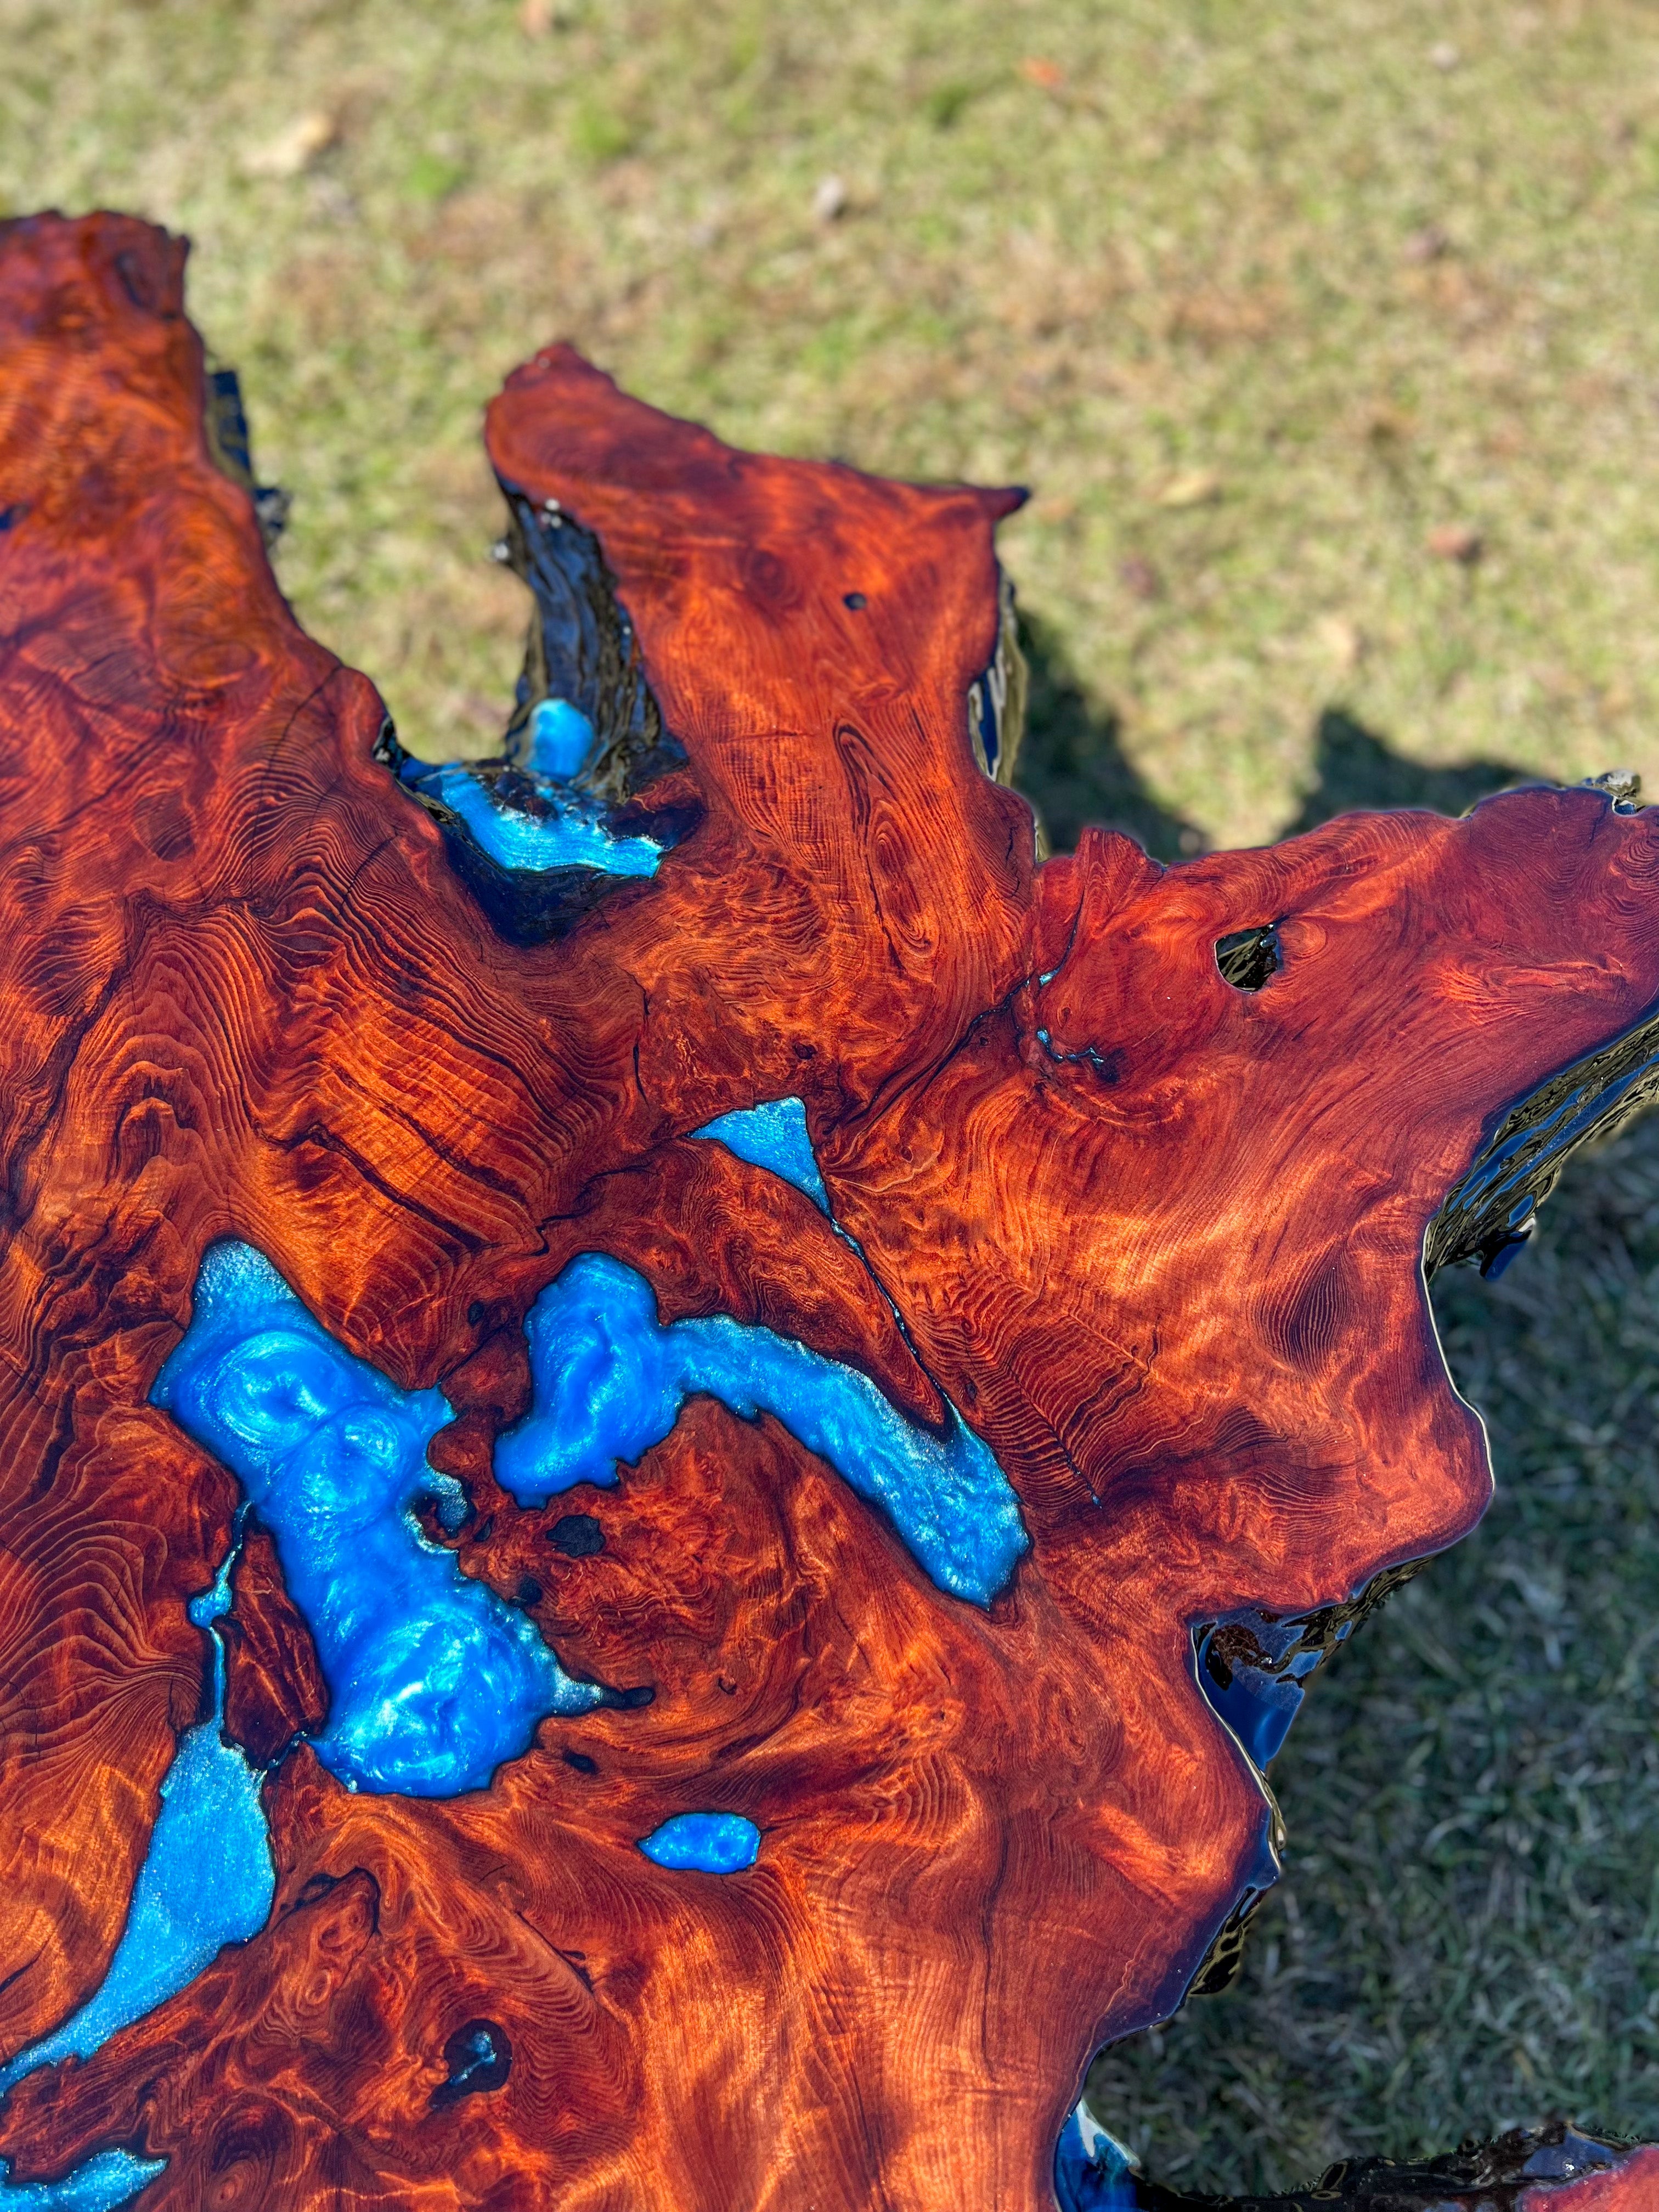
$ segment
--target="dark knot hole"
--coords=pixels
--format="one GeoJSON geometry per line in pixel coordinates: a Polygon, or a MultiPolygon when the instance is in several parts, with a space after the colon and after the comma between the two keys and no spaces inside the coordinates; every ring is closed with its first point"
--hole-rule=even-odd
{"type": "Polygon", "coordinates": [[[1261,990],[1282,964],[1275,924],[1229,933],[1218,939],[1213,949],[1217,967],[1224,981],[1234,988],[1250,992],[1261,990]]]}
{"type": "Polygon", "coordinates": [[[431,2100],[434,2109],[449,2106],[469,2095],[496,2090],[505,2084],[511,2069],[512,2053],[508,2038],[500,2024],[486,2020],[471,2020],[464,2024],[444,2045],[444,2057],[448,2077],[434,2090],[431,2100]]]}

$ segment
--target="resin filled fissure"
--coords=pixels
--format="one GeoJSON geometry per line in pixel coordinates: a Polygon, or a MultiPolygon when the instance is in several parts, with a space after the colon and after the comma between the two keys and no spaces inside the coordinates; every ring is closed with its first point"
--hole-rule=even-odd
{"type": "Polygon", "coordinates": [[[429,766],[406,757],[400,773],[411,791],[433,799],[459,822],[490,860],[506,871],[538,873],[580,867],[611,876],[641,878],[654,874],[663,848],[649,837],[617,835],[609,827],[604,806],[568,787],[558,777],[521,769],[489,769],[455,764],[429,766]]]}
{"type": "Polygon", "coordinates": [[[692,1133],[696,1138],[720,1142],[740,1159],[762,1167],[804,1192],[828,1216],[831,1211],[827,1190],[811,1145],[804,1103],[799,1097],[791,1096],[722,1115],[692,1133]]]}
{"type": "Polygon", "coordinates": [[[625,881],[652,878],[664,854],[691,831],[701,815],[701,803],[683,790],[653,806],[647,787],[688,759],[684,747],[667,732],[643,673],[637,642],[597,538],[547,501],[538,504],[504,484],[511,520],[496,552],[526,582],[536,602],[525,663],[500,754],[490,760],[429,763],[406,752],[388,726],[377,747],[378,757],[443,829],[451,862],[500,933],[524,944],[561,938],[625,881]]]}
{"type": "MultiPolygon", "coordinates": [[[[112,2212],[130,2203],[165,2169],[165,2160],[141,2160],[125,2149],[108,2149],[100,2152],[58,2181],[30,2183],[0,2179],[0,2212],[112,2212]]],[[[0,2178],[6,2173],[6,2161],[0,2160],[0,2178]]]]}
{"type": "MultiPolygon", "coordinates": [[[[210,1717],[185,1734],[160,1789],[161,1808],[135,1887],[125,1930],[99,1989],[61,2027],[13,2058],[0,2076],[2,2088],[35,2069],[71,2056],[85,2059],[116,2032],[182,1990],[227,1942],[246,1940],[264,1924],[275,1892],[275,1871],[260,1792],[264,1777],[222,1734],[227,1663],[220,1638],[212,1636],[214,1701],[210,1717]]],[[[206,1629],[230,1607],[230,1575],[240,1548],[240,1533],[214,1583],[187,1607],[192,1623],[206,1629]]]]}
{"type": "Polygon", "coordinates": [[[426,1462],[427,1445],[452,1413],[438,1390],[405,1392],[335,1342],[259,1252],[246,1244],[220,1243],[204,1257],[190,1328],[161,1370],[151,1398],[238,1475],[276,1542],[289,1592],[309,1626],[331,1694],[330,1720],[313,1747],[321,1760],[351,1788],[441,1796],[485,1785],[498,1764],[528,1749],[541,1717],[586,1711],[602,1697],[598,1686],[572,1680],[527,1615],[463,1574],[453,1553],[427,1539],[411,1510],[416,1498],[445,1487],[426,1462]]]}
{"type": "Polygon", "coordinates": [[[943,1439],[902,1416],[867,1376],[760,1326],[720,1316],[661,1323],[649,1283],[629,1266],[604,1255],[577,1257],[537,1299],[527,1318],[534,1395],[529,1415],[495,1444],[496,1476],[523,1505],[538,1504],[581,1482],[605,1484],[670,1433],[688,1396],[706,1393],[743,1419],[771,1413],[809,1450],[828,1462],[858,1494],[882,1507],[912,1554],[941,1591],[986,1606],[1009,1579],[1028,1543],[1014,1492],[990,1451],[954,1413],[943,1439]]]}
{"type": "MultiPolygon", "coordinates": [[[[1198,1680],[1212,1708],[1232,1731],[1257,1769],[1264,1769],[1281,1747],[1305,1692],[1305,1680],[1322,1662],[1326,1653],[1302,1644],[1303,1622],[1255,1610],[1205,1627],[1195,1638],[1198,1680]]],[[[1346,1638],[1352,1625],[1344,1625],[1337,1640],[1346,1638]]]]}
{"type": "MultiPolygon", "coordinates": [[[[289,1594],[311,1628],[331,1698],[329,1721],[314,1744],[319,1758],[352,1788],[436,1796],[486,1785],[498,1764],[528,1749],[542,1717],[589,1710],[606,1693],[568,1675],[528,1615],[462,1572],[453,1553],[427,1538],[413,1510],[419,1498],[440,1492],[440,1522],[453,1523],[459,1493],[427,1464],[428,1445],[452,1413],[438,1390],[405,1391],[334,1341],[261,1254],[247,1244],[222,1243],[204,1255],[190,1328],[161,1371],[151,1398],[238,1475],[274,1538],[289,1594]]],[[[905,1419],[867,1377],[765,1328],[723,1317],[661,1324],[646,1279],[613,1258],[584,1254],[539,1295],[526,1321],[534,1389],[530,1414],[496,1444],[497,1474],[522,1504],[538,1504],[582,1481],[604,1485],[671,1432],[687,1396],[707,1392],[744,1419],[769,1412],[886,1515],[939,1589],[984,1605],[1003,1584],[1027,1546],[1015,1496],[992,1455],[957,1419],[944,1439],[905,1419]]]]}

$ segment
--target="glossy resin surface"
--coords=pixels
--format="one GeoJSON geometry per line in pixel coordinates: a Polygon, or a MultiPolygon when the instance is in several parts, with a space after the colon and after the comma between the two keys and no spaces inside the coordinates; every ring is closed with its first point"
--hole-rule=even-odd
{"type": "Polygon", "coordinates": [[[863,1497],[880,1504],[915,1559],[940,1590],[985,1606],[1006,1586],[1027,1545],[1014,1492],[985,1444],[951,1412],[939,1435],[899,1412],[869,1377],[771,1330],[721,1316],[661,1323],[650,1285],[638,1272],[604,1255],[585,1255],[574,1261],[532,1307],[527,1323],[533,1395],[527,1416],[497,1441],[495,1475],[521,1505],[538,1505],[580,1483],[611,1486],[623,1462],[635,1462],[672,1432],[688,1397],[705,1395],[744,1420],[768,1413],[863,1497]]]}
{"type": "MultiPolygon", "coordinates": [[[[224,1735],[225,1661],[216,1639],[213,1648],[213,1704],[209,1716],[185,1732],[160,1788],[160,1805],[119,1943],[97,1990],[59,2029],[13,2057],[0,2075],[1,2089],[30,2071],[71,2055],[87,2058],[112,2033],[182,1990],[226,1943],[244,1941],[264,1926],[276,1886],[265,1819],[259,1798],[260,1777],[240,1747],[224,1735]]],[[[203,1628],[221,1619],[230,1605],[232,1553],[210,1589],[187,1607],[191,1620],[203,1628]]],[[[82,2176],[74,2186],[94,2191],[104,2182],[82,2176]]]]}
{"type": "MultiPolygon", "coordinates": [[[[1168,2014],[1274,1873],[1275,1816],[1261,1778],[1311,1669],[1395,1572],[1468,1529],[1490,1488],[1482,1431],[1443,1371],[1422,1269],[1510,1251],[1569,1146],[1648,1092],[1659,1000],[1659,819],[1592,789],[1509,793],[1467,817],[1355,816],[1276,848],[1159,867],[1117,836],[1039,864],[1030,811],[1006,785],[1018,730],[993,528],[1018,496],[748,456],[631,399],[563,347],[517,371],[488,417],[532,634],[496,762],[411,766],[369,684],[300,632],[274,584],[249,496],[212,461],[179,246],[136,222],[101,216],[0,231],[0,1055],[9,1213],[0,1257],[0,2019],[5,2191],[142,2189],[144,2212],[216,2205],[581,2212],[1052,2212],[1058,2188],[1135,2187],[1071,2118],[1091,2051],[1168,2014]],[[235,1868],[176,1911],[174,1829],[197,1804],[235,1868]]],[[[1627,2165],[1516,2180],[1517,2203],[1592,2185],[1623,2212],[1627,2165]]]]}
{"type": "Polygon", "coordinates": [[[426,1449],[452,1412],[439,1391],[403,1392],[366,1361],[352,1358],[316,1322],[268,1261],[251,1246],[228,1241],[209,1249],[197,1281],[191,1327],[157,1378],[150,1399],[234,1472],[274,1538],[285,1586],[315,1644],[329,1698],[328,1724],[314,1738],[317,1756],[349,1787],[443,1796],[484,1785],[501,1761],[528,1748],[540,1717],[586,1711],[599,1697],[596,1686],[572,1681],[526,1613],[461,1572],[458,1559],[422,1530],[414,1507],[436,1489],[426,1449]]]}

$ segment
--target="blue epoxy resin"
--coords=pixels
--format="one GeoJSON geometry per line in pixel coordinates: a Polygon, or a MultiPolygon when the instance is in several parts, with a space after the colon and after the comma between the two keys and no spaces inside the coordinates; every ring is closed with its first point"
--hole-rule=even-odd
{"type": "Polygon", "coordinates": [[[1197,1639],[1195,1651],[1197,1680],[1209,1704],[1237,1739],[1255,1765],[1262,1770],[1279,1751],[1305,1695],[1304,1681],[1322,1664],[1322,1650],[1297,1649],[1304,1630],[1303,1620],[1277,1618],[1258,1611],[1233,1616],[1232,1620],[1246,1625],[1263,1656],[1275,1662],[1272,1668],[1250,1663],[1231,1654],[1220,1662],[1212,1649],[1219,1623],[1211,1624],[1197,1639]]]}
{"type": "MultiPolygon", "coordinates": [[[[70,2174],[55,2182],[27,2183],[0,2179],[0,2212],[114,2212],[114,2209],[128,2203],[165,2169],[165,2160],[141,2160],[124,2150],[106,2150],[98,2154],[70,2174]]],[[[9,2172],[9,2161],[0,2160],[0,2176],[9,2172]]]]}
{"type": "Polygon", "coordinates": [[[1247,1680],[1242,1670],[1237,1670],[1231,1686],[1224,1689],[1206,1674],[1200,1680],[1210,1705],[1238,1739],[1255,1765],[1263,1770],[1281,1748],[1304,1693],[1295,1680],[1275,1682],[1275,1693],[1264,1693],[1270,1677],[1247,1680]]]}
{"type": "Polygon", "coordinates": [[[595,730],[590,719],[569,701],[561,698],[546,698],[537,702],[529,718],[526,765],[533,774],[567,782],[578,775],[587,762],[595,744],[595,730]]]}
{"type": "Polygon", "coordinates": [[[605,825],[603,806],[550,776],[530,775],[527,779],[546,805],[547,811],[533,812],[502,805],[474,771],[461,764],[431,766],[410,760],[402,769],[404,781],[439,800],[461,820],[486,854],[505,869],[538,872],[578,866],[616,876],[649,877],[656,872],[663,848],[648,837],[613,836],[605,825]]]}
{"type": "MultiPolygon", "coordinates": [[[[275,1875],[260,1791],[263,1778],[222,1735],[226,1674],[223,1648],[216,1635],[212,1642],[215,1688],[214,1714],[185,1735],[160,1789],[161,1808],[134,1889],[127,1923],[102,1984],[84,2005],[52,2034],[16,2055],[0,2075],[1,2088],[38,2067],[70,2056],[88,2057],[114,2033],[185,1988],[226,1943],[246,1940],[264,1925],[274,1894],[275,1875]]],[[[188,1605],[190,1619],[203,1628],[228,1610],[234,1546],[214,1585],[188,1605]]]]}
{"type": "Polygon", "coordinates": [[[639,1850],[660,1867],[675,1869],[696,1869],[725,1875],[752,1867],[758,1854],[761,1838],[758,1826],[742,1815],[711,1811],[678,1814],[667,1820],[639,1843],[639,1850]]]}
{"type": "Polygon", "coordinates": [[[650,1286],[637,1272],[610,1256],[589,1254],[575,1258],[536,1300],[526,1320],[534,1391],[530,1414],[495,1443],[496,1478],[524,1504],[538,1504],[580,1482],[614,1483],[620,1461],[632,1462],[669,1434],[687,1397],[706,1392],[743,1419],[770,1413],[807,1449],[828,1461],[858,1494],[883,1506],[916,1560],[941,1590],[985,1606],[1006,1583],[1028,1546],[1015,1494],[990,1452],[953,1412],[944,1439],[903,1417],[866,1376],[762,1327],[720,1316],[661,1324],[650,1286]]]}
{"type": "Polygon", "coordinates": [[[311,1628],[331,1700],[328,1725],[314,1743],[319,1758],[351,1788],[441,1796],[486,1785],[496,1765],[528,1749],[540,1717],[588,1710],[602,1695],[597,1686],[572,1681],[526,1614],[462,1574],[454,1556],[426,1539],[410,1508],[419,1495],[436,1496],[441,1520],[465,1508],[458,1486],[427,1467],[426,1447],[452,1412],[437,1389],[406,1392],[334,1341],[263,1256],[246,1243],[221,1243],[204,1256],[189,1331],[163,1367],[150,1397],[238,1475],[274,1537],[289,1593],[311,1628]]]}
{"type": "Polygon", "coordinates": [[[1060,2212],[1136,2212],[1140,2202],[1132,2155],[1101,2125],[1085,2102],[1080,2101],[1068,2118],[1056,2148],[1054,2179],[1060,2212]]]}
{"type": "Polygon", "coordinates": [[[803,1102],[797,1097],[787,1097],[722,1115],[692,1133],[695,1137],[720,1142],[738,1158],[771,1171],[805,1193],[827,1216],[830,1212],[828,1194],[811,1142],[803,1102]]]}

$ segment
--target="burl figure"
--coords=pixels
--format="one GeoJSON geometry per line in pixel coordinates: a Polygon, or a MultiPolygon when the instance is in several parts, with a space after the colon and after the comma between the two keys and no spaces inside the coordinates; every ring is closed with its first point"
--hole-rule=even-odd
{"type": "MultiPolygon", "coordinates": [[[[749,456],[631,399],[562,346],[517,371],[489,412],[488,442],[537,614],[500,757],[432,767],[401,749],[373,687],[297,629],[268,567],[233,396],[182,315],[183,246],[133,220],[33,218],[0,232],[0,1114],[5,1172],[0,1326],[3,2155],[41,2204],[646,2212],[1034,2212],[1055,2202],[1055,2145],[1097,2045],[1157,2021],[1224,1962],[1274,1867],[1276,1815],[1261,1776],[1309,1670],[1383,1578],[1468,1529],[1491,1484],[1480,1425],[1448,1380],[1425,1299],[1425,1262],[1508,1257],[1569,1146],[1645,1095],[1659,1000],[1659,820],[1601,788],[1521,790],[1468,816],[1353,816],[1281,846],[1161,867],[1115,834],[1046,861],[1011,773],[1020,678],[992,533],[1017,496],[749,456]]],[[[1647,2203],[1638,2161],[1607,2154],[1596,2206],[1647,2203]]]]}

